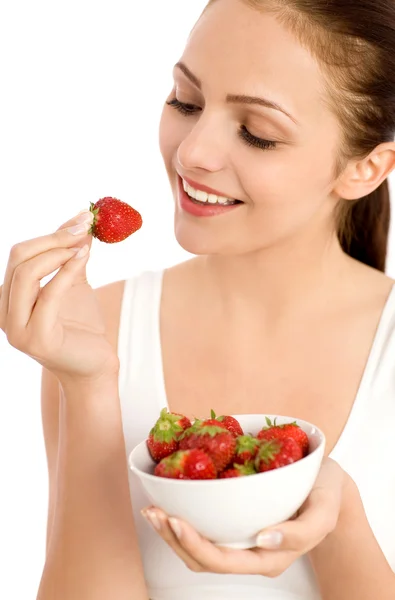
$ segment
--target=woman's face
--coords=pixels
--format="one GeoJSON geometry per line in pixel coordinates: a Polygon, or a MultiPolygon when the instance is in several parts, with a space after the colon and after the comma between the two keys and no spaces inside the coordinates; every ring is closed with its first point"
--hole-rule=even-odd
{"type": "Polygon", "coordinates": [[[336,202],[333,173],[340,132],[337,120],[325,104],[324,79],[315,60],[273,16],[256,11],[239,0],[217,0],[203,15],[194,29],[178,66],[174,67],[174,87],[164,107],[160,130],[160,146],[175,198],[175,231],[177,240],[183,248],[194,254],[241,254],[254,252],[297,239],[318,242],[333,234],[333,210],[336,202]],[[198,202],[191,200],[183,189],[183,181],[187,180],[194,190],[186,188],[194,197],[199,189],[198,202]],[[228,205],[218,204],[218,195],[233,200],[241,202],[228,205]],[[218,192],[207,197],[207,188],[218,192]]]}

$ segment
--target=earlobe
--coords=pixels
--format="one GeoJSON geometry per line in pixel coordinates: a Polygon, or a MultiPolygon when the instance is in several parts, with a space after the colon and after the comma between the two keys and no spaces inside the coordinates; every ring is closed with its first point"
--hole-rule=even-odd
{"type": "Polygon", "coordinates": [[[388,177],[395,167],[395,143],[384,143],[378,146],[365,158],[357,161],[350,162],[339,177],[334,189],[334,193],[344,200],[356,200],[368,195],[378,188],[383,181],[388,177]]]}

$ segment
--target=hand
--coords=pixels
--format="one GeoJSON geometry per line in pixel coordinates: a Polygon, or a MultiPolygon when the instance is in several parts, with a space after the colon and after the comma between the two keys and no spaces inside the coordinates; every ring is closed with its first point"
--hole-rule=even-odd
{"type": "Polygon", "coordinates": [[[296,559],[310,551],[324,540],[336,527],[341,509],[343,493],[348,477],[338,464],[327,457],[323,462],[318,478],[310,495],[294,519],[262,532],[257,536],[257,547],[249,550],[237,550],[217,546],[200,536],[189,524],[178,519],[168,518],[164,512],[156,508],[144,509],[142,513],[166,542],[183,561],[189,569],[195,572],[208,572],[224,574],[257,574],[269,577],[276,577],[283,573],[296,559]]]}
{"type": "Polygon", "coordinates": [[[3,284],[0,288],[0,327],[5,333],[10,344],[33,358],[56,375],[61,380],[85,380],[96,379],[118,367],[118,359],[105,335],[105,327],[95,295],[86,278],[86,270],[92,238],[88,233],[93,217],[91,212],[86,211],[64,224],[55,233],[16,244],[11,250],[3,284]],[[44,286],[40,288],[40,280],[59,269],[56,275],[44,286]],[[87,251],[83,257],[78,257],[76,250],[80,250],[84,245],[87,251]],[[69,228],[74,226],[74,231],[69,228]]]}

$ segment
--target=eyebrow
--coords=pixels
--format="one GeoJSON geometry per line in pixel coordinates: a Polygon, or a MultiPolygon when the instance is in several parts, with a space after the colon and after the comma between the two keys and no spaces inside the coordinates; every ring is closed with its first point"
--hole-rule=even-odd
{"type": "MultiPolygon", "coordinates": [[[[229,103],[232,103],[263,106],[263,107],[276,110],[281,112],[291,119],[295,124],[299,125],[298,121],[287,111],[277,103],[265,98],[263,98],[245,95],[240,95],[228,94],[225,100],[229,103]]],[[[200,90],[202,89],[202,83],[200,79],[190,71],[190,70],[183,62],[179,62],[174,66],[182,71],[185,76],[200,90]]]]}

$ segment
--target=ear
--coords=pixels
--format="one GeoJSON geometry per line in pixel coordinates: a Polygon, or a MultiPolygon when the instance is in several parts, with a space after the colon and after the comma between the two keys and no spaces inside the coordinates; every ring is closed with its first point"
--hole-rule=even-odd
{"type": "Polygon", "coordinates": [[[395,142],[389,142],[378,145],[366,158],[349,162],[344,170],[335,183],[333,190],[336,195],[345,200],[355,200],[366,196],[379,187],[382,182],[386,179],[395,167],[395,142]]]}

